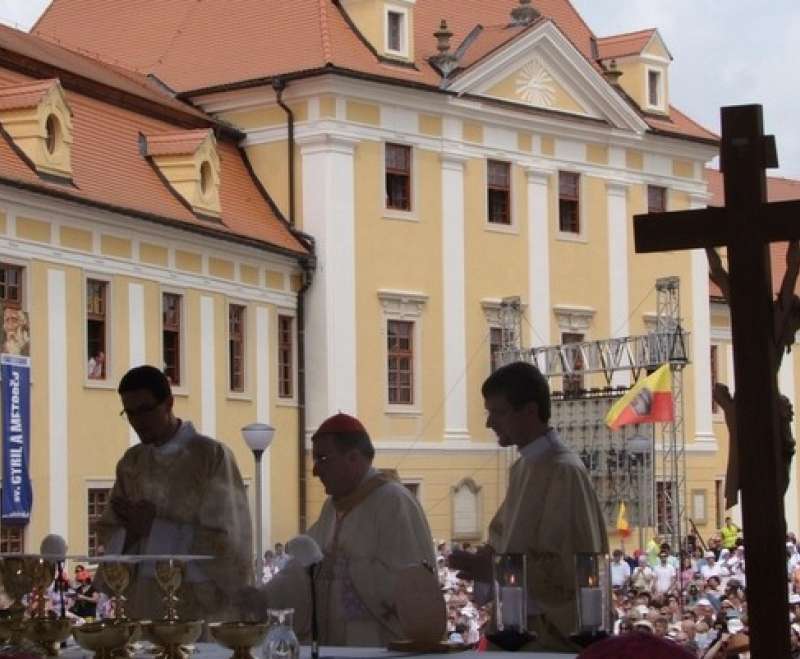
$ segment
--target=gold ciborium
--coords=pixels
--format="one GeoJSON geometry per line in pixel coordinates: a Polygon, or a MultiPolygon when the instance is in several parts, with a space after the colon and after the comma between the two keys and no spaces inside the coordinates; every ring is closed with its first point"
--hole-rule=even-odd
{"type": "Polygon", "coordinates": [[[123,620],[105,620],[77,626],[73,629],[73,635],[79,646],[94,653],[95,659],[109,659],[116,658],[123,654],[126,647],[139,629],[139,623],[123,620]]]}
{"type": "Polygon", "coordinates": [[[4,556],[0,564],[0,571],[4,588],[7,594],[12,600],[11,606],[6,610],[5,615],[0,621],[0,636],[13,646],[19,646],[23,641],[26,621],[24,620],[26,608],[22,601],[24,597],[30,593],[33,587],[33,580],[30,569],[35,559],[21,555],[19,556],[4,556]]]}
{"type": "Polygon", "coordinates": [[[210,633],[218,644],[234,651],[230,659],[254,659],[251,649],[263,642],[267,634],[269,627],[268,623],[260,622],[218,622],[209,624],[210,633]]]}
{"type": "Polygon", "coordinates": [[[67,618],[60,619],[43,617],[45,618],[31,618],[24,626],[24,637],[33,642],[44,650],[47,656],[59,656],[59,645],[68,638],[72,632],[72,622],[67,618]]]}

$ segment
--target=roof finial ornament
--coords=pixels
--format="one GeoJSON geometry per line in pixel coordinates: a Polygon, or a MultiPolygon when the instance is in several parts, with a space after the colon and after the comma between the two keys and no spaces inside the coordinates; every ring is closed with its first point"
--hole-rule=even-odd
{"type": "Polygon", "coordinates": [[[447,78],[450,73],[458,66],[458,59],[456,55],[450,52],[450,40],[454,34],[448,28],[446,20],[443,18],[440,23],[439,30],[432,35],[437,38],[437,46],[438,54],[430,57],[430,63],[438,69],[443,78],[447,78]]]}
{"type": "Polygon", "coordinates": [[[528,25],[541,16],[540,12],[536,8],[531,5],[531,0],[519,0],[519,6],[515,7],[511,12],[512,22],[512,26],[521,26],[528,25]]]}

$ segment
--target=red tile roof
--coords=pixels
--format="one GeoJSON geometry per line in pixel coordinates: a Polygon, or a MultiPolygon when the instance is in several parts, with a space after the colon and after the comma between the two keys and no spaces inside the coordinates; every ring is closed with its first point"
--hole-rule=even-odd
{"type": "Polygon", "coordinates": [[[612,58],[636,55],[640,54],[649,42],[656,30],[655,28],[651,28],[634,32],[599,38],[597,42],[599,59],[603,60],[612,58]]]}
{"type": "Polygon", "coordinates": [[[37,106],[52,87],[57,83],[57,79],[48,79],[41,81],[27,82],[22,84],[0,87],[0,110],[11,110],[31,108],[37,106]]]}
{"type": "MultiPolygon", "coordinates": [[[[466,52],[464,63],[472,65],[522,32],[518,27],[508,27],[516,0],[420,0],[414,7],[415,50],[413,66],[394,64],[382,59],[354,28],[338,0],[127,0],[118,3],[103,0],[54,0],[33,29],[39,35],[71,47],[85,48],[154,75],[182,94],[235,85],[246,86],[275,76],[336,70],[438,89],[441,78],[427,60],[437,52],[433,35],[444,17],[453,35],[454,49],[479,24],[485,30],[466,52]]],[[[544,19],[551,19],[592,65],[598,67],[593,46],[594,35],[568,0],[535,0],[534,5],[544,19]]],[[[707,140],[709,134],[679,115],[668,121],[668,133],[707,140]]]]}
{"type": "MultiPolygon", "coordinates": [[[[800,180],[796,180],[777,177],[767,177],[767,189],[768,201],[775,201],[800,200],[800,180]]],[[[787,243],[771,243],[770,249],[772,268],[773,291],[778,291],[786,269],[786,253],[787,243]]],[[[708,205],[713,206],[725,206],[724,179],[722,173],[714,169],[706,169],[709,191],[712,197],[708,205]]],[[[711,297],[721,297],[721,292],[715,284],[711,281],[711,297]]],[[[800,294],[800,285],[795,288],[800,294]]]]}
{"type": "MultiPolygon", "coordinates": [[[[217,146],[221,166],[220,183],[221,218],[219,222],[199,218],[178,200],[161,179],[147,158],[140,153],[140,134],[176,133],[184,128],[179,122],[170,122],[114,103],[118,95],[113,88],[108,89],[108,102],[66,87],[64,95],[73,115],[73,140],[71,158],[73,172],[72,185],[41,179],[12,146],[7,135],[0,138],[0,183],[96,206],[126,214],[268,249],[301,255],[308,251],[277,213],[250,171],[242,153],[232,139],[220,136],[217,146]]],[[[10,41],[27,44],[18,60],[23,64],[35,63],[36,45],[47,42],[19,33],[8,39],[8,28],[0,28],[1,55],[0,60],[0,88],[23,85],[38,90],[43,82],[10,67],[14,54],[8,50],[10,41]]],[[[196,132],[204,135],[217,124],[193,108],[190,113],[196,123],[202,117],[205,128],[196,132]]],[[[87,72],[98,71],[104,83],[117,74],[87,67],[87,72]]],[[[47,56],[55,55],[56,46],[47,43],[47,56]]],[[[161,92],[152,91],[154,101],[163,96],[161,92]]]]}
{"type": "Polygon", "coordinates": [[[146,147],[145,155],[150,156],[179,155],[184,155],[193,154],[209,135],[212,131],[209,129],[194,129],[167,133],[151,134],[145,135],[146,147]]]}

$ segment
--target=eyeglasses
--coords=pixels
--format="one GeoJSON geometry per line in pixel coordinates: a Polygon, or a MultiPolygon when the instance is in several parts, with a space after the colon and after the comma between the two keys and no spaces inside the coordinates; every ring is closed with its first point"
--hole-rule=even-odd
{"type": "Polygon", "coordinates": [[[139,417],[151,413],[159,407],[164,401],[159,401],[154,404],[140,407],[136,409],[131,410],[123,408],[119,413],[119,417],[125,415],[129,418],[139,417]]]}

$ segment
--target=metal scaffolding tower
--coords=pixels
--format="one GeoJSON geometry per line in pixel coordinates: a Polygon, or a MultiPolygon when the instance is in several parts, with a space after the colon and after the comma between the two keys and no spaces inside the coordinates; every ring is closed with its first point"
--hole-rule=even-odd
{"type": "MultiPolygon", "coordinates": [[[[505,298],[501,304],[502,346],[496,362],[501,365],[519,360],[535,364],[547,378],[566,378],[594,374],[603,374],[606,386],[589,390],[553,392],[554,424],[563,421],[579,445],[571,447],[580,453],[600,454],[602,459],[584,460],[599,491],[608,490],[610,499],[605,505],[607,520],[612,517],[613,498],[623,491],[634,493],[641,507],[641,498],[656,502],[658,532],[669,540],[674,549],[680,546],[682,530],[686,524],[686,476],[684,422],[683,370],[688,363],[688,333],[683,330],[680,315],[680,282],[678,277],[664,277],[656,281],[657,309],[655,329],[645,335],[527,348],[521,348],[521,329],[522,311],[518,298],[505,298]],[[599,404],[601,399],[609,400],[624,394],[625,388],[611,386],[614,373],[628,371],[634,381],[644,372],[653,370],[665,363],[671,364],[674,421],[653,427],[652,435],[655,445],[648,456],[639,455],[640,467],[647,462],[649,475],[643,483],[643,471],[633,478],[635,485],[622,480],[622,466],[618,458],[625,441],[618,446],[614,437],[622,441],[631,432],[598,430],[608,406],[599,404]],[[570,403],[583,400],[588,404],[576,407],[570,403]],[[577,419],[576,408],[586,418],[577,419]],[[642,489],[646,489],[650,496],[642,497],[642,489]]],[[[637,516],[642,521],[652,520],[651,514],[638,507],[637,516]]]]}

